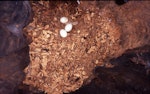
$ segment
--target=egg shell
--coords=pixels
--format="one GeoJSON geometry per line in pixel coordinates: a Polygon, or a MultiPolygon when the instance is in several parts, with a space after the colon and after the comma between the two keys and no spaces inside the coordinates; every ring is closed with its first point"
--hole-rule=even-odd
{"type": "Polygon", "coordinates": [[[61,17],[60,20],[61,23],[67,23],[68,22],[68,18],[66,17],[61,17]]]}
{"type": "Polygon", "coordinates": [[[68,33],[69,32],[72,30],[73,26],[71,23],[67,23],[69,24],[66,24],[65,29],[68,33]]]}
{"type": "Polygon", "coordinates": [[[62,29],[60,31],[60,36],[64,38],[67,37],[67,33],[66,30],[62,29]]]}

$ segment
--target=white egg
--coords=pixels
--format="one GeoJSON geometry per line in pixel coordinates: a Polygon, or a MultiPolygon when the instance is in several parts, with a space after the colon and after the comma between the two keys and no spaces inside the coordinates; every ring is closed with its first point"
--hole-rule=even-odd
{"type": "Polygon", "coordinates": [[[65,29],[68,33],[69,32],[72,30],[73,26],[71,23],[67,23],[69,24],[66,24],[65,29]]]}
{"type": "Polygon", "coordinates": [[[60,20],[61,23],[67,23],[68,22],[68,18],[66,17],[61,17],[60,20]]]}
{"type": "Polygon", "coordinates": [[[77,3],[80,4],[80,2],[81,1],[77,0],[77,3]]]}
{"type": "Polygon", "coordinates": [[[64,38],[67,37],[67,33],[66,30],[62,29],[60,31],[60,36],[64,38]]]}

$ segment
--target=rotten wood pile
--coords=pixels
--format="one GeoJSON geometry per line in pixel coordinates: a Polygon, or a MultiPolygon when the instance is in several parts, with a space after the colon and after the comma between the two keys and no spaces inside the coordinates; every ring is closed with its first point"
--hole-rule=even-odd
{"type": "Polygon", "coordinates": [[[24,83],[38,88],[50,94],[60,94],[70,92],[78,89],[92,74],[92,70],[97,66],[101,66],[112,67],[111,63],[108,63],[110,59],[117,57],[124,53],[126,50],[135,48],[146,45],[149,45],[150,41],[149,19],[150,15],[149,11],[150,9],[150,2],[145,2],[131,1],[122,6],[118,6],[112,1],[108,2],[96,1],[81,1],[81,4],[79,4],[68,2],[57,2],[53,3],[52,1],[41,1],[37,2],[32,2],[32,6],[34,13],[34,21],[30,24],[29,24],[25,30],[32,39],[32,43],[30,45],[30,57],[31,61],[29,66],[25,70],[26,74],[26,78],[24,81],[24,83]],[[71,21],[75,22],[77,21],[78,23],[68,35],[66,38],[61,38],[58,31],[64,27],[59,20],[62,16],[68,17],[71,21]]]}

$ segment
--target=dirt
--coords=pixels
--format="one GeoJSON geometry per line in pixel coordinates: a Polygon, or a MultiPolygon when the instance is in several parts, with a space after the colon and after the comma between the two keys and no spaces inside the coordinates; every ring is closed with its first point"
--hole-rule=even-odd
{"type": "Polygon", "coordinates": [[[113,67],[113,65],[109,63],[110,59],[117,57],[123,54],[126,50],[135,48],[140,47],[145,45],[149,45],[150,41],[150,32],[149,28],[150,22],[149,18],[150,16],[149,9],[150,2],[146,1],[141,2],[137,1],[131,1],[119,7],[114,1],[80,1],[80,5],[76,2],[64,1],[40,1],[36,2],[32,1],[31,3],[34,14],[33,22],[28,25],[23,31],[28,34],[32,40],[30,47],[30,59],[31,61],[29,66],[25,69],[26,77],[23,83],[31,86],[36,87],[40,90],[44,91],[49,94],[59,94],[66,93],[77,90],[79,88],[84,84],[82,83],[88,83],[93,77],[92,71],[96,66],[113,67]],[[63,16],[68,17],[70,22],[78,22],[78,24],[73,26],[73,31],[69,32],[67,38],[62,38],[59,34],[60,29],[64,28],[64,24],[60,23],[60,18],[63,16]]]}

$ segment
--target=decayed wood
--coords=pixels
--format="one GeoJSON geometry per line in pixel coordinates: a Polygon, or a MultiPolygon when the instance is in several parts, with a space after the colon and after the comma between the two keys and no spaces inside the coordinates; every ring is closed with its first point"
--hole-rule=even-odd
{"type": "Polygon", "coordinates": [[[150,41],[149,18],[149,2],[143,1],[145,2],[131,1],[126,4],[122,6],[117,6],[113,1],[100,3],[99,1],[81,1],[81,4],[77,5],[69,2],[65,3],[57,2],[52,6],[47,7],[49,3],[51,4],[51,2],[40,1],[40,4],[32,2],[32,6],[34,13],[34,20],[26,29],[28,33],[32,38],[32,42],[30,45],[30,54],[31,62],[29,66],[25,71],[27,75],[24,83],[37,87],[42,90],[50,94],[61,94],[64,92],[68,92],[73,91],[79,88],[83,83],[92,73],[91,71],[93,70],[95,66],[100,66],[113,67],[109,64],[107,62],[112,58],[118,57],[122,54],[127,50],[146,45],[149,45],[150,41]],[[59,30],[65,27],[59,21],[62,16],[66,16],[70,20],[74,22],[78,21],[78,24],[74,26],[72,31],[71,31],[66,38],[61,38],[59,34],[59,30]],[[100,5],[103,4],[104,6],[100,5]]]}

